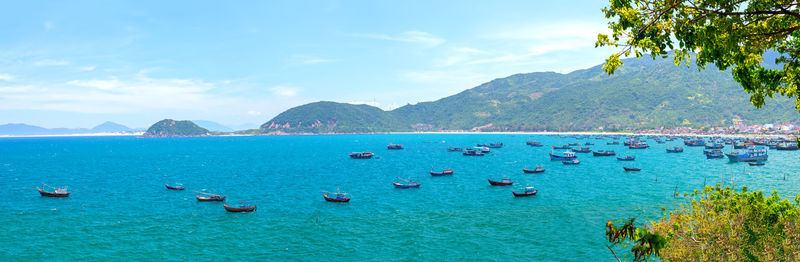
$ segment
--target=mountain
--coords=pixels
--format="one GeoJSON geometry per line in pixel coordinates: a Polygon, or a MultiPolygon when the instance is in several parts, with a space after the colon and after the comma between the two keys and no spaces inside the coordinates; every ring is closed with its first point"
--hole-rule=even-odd
{"type": "Polygon", "coordinates": [[[0,125],[0,135],[41,135],[50,134],[51,130],[46,128],[19,123],[12,123],[8,124],[0,125]]]}
{"type": "Polygon", "coordinates": [[[437,130],[532,131],[548,130],[553,131],[606,130],[685,126],[697,127],[729,125],[734,118],[741,119],[748,123],[769,123],[781,121],[797,121],[800,117],[791,98],[776,97],[759,110],[750,104],[749,97],[728,71],[720,71],[711,65],[701,72],[695,67],[674,66],[672,59],[625,59],[620,71],[610,76],[603,71],[600,65],[566,74],[547,72],[520,74],[494,80],[451,96],[434,101],[408,105],[389,111],[369,106],[329,102],[316,102],[292,108],[280,114],[260,127],[262,132],[371,132],[437,130]]]}
{"type": "Polygon", "coordinates": [[[225,126],[216,122],[203,120],[193,120],[191,121],[203,128],[207,129],[211,131],[222,132],[230,132],[235,131],[235,130],[227,126],[225,126]]]}
{"type": "Polygon", "coordinates": [[[200,136],[210,135],[210,131],[197,125],[191,121],[186,120],[180,121],[169,119],[165,119],[151,125],[143,135],[145,137],[177,137],[200,136]]]}
{"type": "Polygon", "coordinates": [[[112,122],[108,121],[107,121],[103,123],[90,129],[89,130],[90,133],[114,133],[129,132],[133,132],[134,130],[126,126],[112,122]]]}
{"type": "Polygon", "coordinates": [[[0,125],[0,135],[21,136],[50,135],[70,135],[96,133],[117,133],[134,132],[136,131],[125,126],[111,122],[105,122],[91,129],[81,128],[51,128],[51,129],[30,125],[18,123],[15,123],[0,125]]]}

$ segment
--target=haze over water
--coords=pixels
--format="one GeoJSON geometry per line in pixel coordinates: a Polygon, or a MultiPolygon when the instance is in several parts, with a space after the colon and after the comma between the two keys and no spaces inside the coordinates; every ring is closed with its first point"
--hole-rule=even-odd
{"type": "Polygon", "coordinates": [[[466,259],[472,260],[607,261],[613,259],[604,245],[603,233],[605,221],[635,217],[642,220],[660,217],[662,207],[673,207],[684,198],[673,198],[674,191],[687,192],[722,181],[729,184],[733,173],[737,188],[745,184],[752,190],[777,191],[785,198],[793,199],[799,192],[800,177],[787,172],[798,168],[797,151],[771,151],[767,166],[753,167],[723,159],[705,160],[701,148],[687,147],[683,154],[665,154],[666,146],[683,145],[680,139],[660,145],[649,139],[650,149],[630,150],[620,145],[605,145],[610,139],[567,139],[545,136],[494,134],[389,134],[381,135],[346,135],[221,137],[144,139],[131,137],[0,138],[0,187],[5,199],[0,205],[0,260],[159,260],[443,260],[466,259]],[[621,162],[612,157],[594,157],[590,154],[578,154],[582,164],[570,167],[549,159],[550,145],[594,141],[593,149],[614,149],[619,155],[636,154],[634,162],[621,162]],[[241,214],[226,213],[220,203],[196,202],[193,190],[225,194],[230,205],[244,200],[258,205],[257,212],[241,214]],[[444,150],[451,145],[461,147],[490,142],[503,142],[506,146],[482,157],[467,157],[444,150]],[[42,183],[56,186],[69,185],[74,191],[68,199],[41,198],[34,188],[42,183]],[[338,189],[353,195],[348,204],[326,203],[319,193],[338,189]],[[397,176],[422,182],[420,189],[394,189],[391,184],[397,176]],[[538,187],[539,195],[515,199],[510,191],[527,185],[538,187]],[[378,158],[366,160],[350,159],[347,154],[354,151],[373,151],[378,158]],[[490,187],[486,179],[509,178],[516,183],[510,187],[490,187]],[[542,164],[548,170],[543,174],[523,174],[521,169],[542,164]],[[455,169],[451,177],[430,177],[428,170],[455,169]],[[166,191],[164,183],[184,183],[186,191],[166,191]],[[391,142],[404,145],[406,150],[389,151],[384,147],[391,142]],[[528,147],[524,142],[531,139],[544,142],[544,147],[528,147]],[[623,172],[622,165],[643,168],[641,172],[623,172]]]}

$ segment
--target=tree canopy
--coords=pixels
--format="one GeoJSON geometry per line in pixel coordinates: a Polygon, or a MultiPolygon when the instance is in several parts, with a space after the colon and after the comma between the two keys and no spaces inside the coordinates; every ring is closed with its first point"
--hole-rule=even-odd
{"type": "Polygon", "coordinates": [[[617,225],[609,221],[606,226],[606,239],[610,242],[609,248],[616,257],[615,246],[629,247],[630,253],[617,249],[622,257],[632,257],[634,261],[646,261],[651,255],[667,261],[800,261],[800,195],[792,201],[780,197],[776,192],[766,197],[761,191],[749,192],[746,187],[739,191],[717,185],[685,195],[691,196],[689,202],[670,212],[658,221],[636,226],[634,218],[617,225]]]}
{"type": "Polygon", "coordinates": [[[731,69],[734,79],[751,95],[750,102],[758,108],[764,105],[765,97],[773,98],[777,94],[795,98],[795,106],[800,112],[800,92],[798,88],[800,81],[800,14],[798,1],[792,0],[610,0],[610,5],[603,9],[606,18],[613,20],[608,24],[612,34],[599,34],[596,46],[608,46],[622,48],[607,59],[604,68],[611,75],[622,65],[620,57],[634,56],[638,58],[648,54],[654,58],[667,57],[671,50],[676,65],[689,65],[694,57],[696,66],[703,70],[710,63],[722,70],[731,69]],[[766,51],[778,52],[771,66],[765,66],[764,59],[766,51]]]}

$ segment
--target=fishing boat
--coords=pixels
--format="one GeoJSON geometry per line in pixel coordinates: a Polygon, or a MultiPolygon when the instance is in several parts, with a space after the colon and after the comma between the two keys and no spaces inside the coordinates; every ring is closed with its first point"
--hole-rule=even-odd
{"type": "Polygon", "coordinates": [[[667,148],[666,151],[668,153],[680,153],[684,151],[684,149],[682,147],[676,146],[672,148],[667,148]]]}
{"type": "Polygon", "coordinates": [[[538,166],[533,169],[532,170],[524,168],[523,167],[523,172],[526,173],[540,173],[545,172],[545,170],[542,166],[538,166]]]}
{"type": "Polygon", "coordinates": [[[447,148],[447,151],[450,152],[462,152],[463,150],[462,148],[458,147],[451,147],[447,148]]]}
{"type": "Polygon", "coordinates": [[[578,142],[574,142],[576,143],[568,143],[568,146],[578,146],[581,144],[578,142]]]}
{"type": "Polygon", "coordinates": [[[507,178],[503,178],[501,181],[497,181],[490,179],[488,179],[488,182],[491,184],[489,185],[498,186],[508,186],[513,184],[514,182],[507,178]]]}
{"type": "Polygon", "coordinates": [[[229,212],[235,212],[239,213],[244,212],[252,212],[256,210],[256,205],[251,205],[253,206],[248,205],[247,206],[245,202],[241,202],[239,207],[232,207],[226,204],[223,204],[224,209],[229,212]]]}
{"type": "Polygon", "coordinates": [[[348,202],[352,199],[351,198],[348,193],[334,192],[336,193],[331,192],[323,191],[322,195],[323,195],[324,199],[329,202],[337,202],[341,203],[348,202]]]}
{"type": "Polygon", "coordinates": [[[591,142],[586,142],[582,145],[590,146],[588,145],[595,145],[595,143],[591,142]]]}
{"type": "Polygon", "coordinates": [[[537,147],[541,147],[542,145],[542,143],[538,141],[526,141],[526,145],[537,147]]]}
{"type": "Polygon", "coordinates": [[[717,159],[724,158],[724,155],[721,149],[714,149],[710,150],[704,150],[703,152],[707,159],[717,159]]]}
{"type": "Polygon", "coordinates": [[[557,160],[561,161],[566,160],[572,160],[577,158],[577,157],[574,152],[566,151],[562,153],[564,154],[562,155],[558,155],[551,153],[549,153],[551,161],[552,160],[557,160]]]}
{"type": "Polygon", "coordinates": [[[592,152],[594,156],[614,156],[617,154],[612,150],[598,150],[592,152]]]}
{"type": "Polygon", "coordinates": [[[635,156],[625,155],[627,156],[621,157],[617,157],[616,156],[617,160],[622,161],[631,161],[635,160],[635,156]]]}
{"type": "Polygon", "coordinates": [[[631,143],[633,144],[629,145],[629,149],[645,149],[649,147],[649,145],[643,142],[638,142],[636,143],[631,143]]]}
{"type": "Polygon", "coordinates": [[[483,152],[471,149],[467,149],[466,151],[462,153],[462,155],[467,156],[484,156],[484,154],[483,152]]]}
{"type": "Polygon", "coordinates": [[[698,139],[696,140],[685,140],[684,143],[687,146],[704,146],[705,144],[704,140],[698,139]]]}
{"type": "Polygon", "coordinates": [[[203,197],[198,195],[195,195],[196,199],[199,201],[205,201],[203,202],[212,201],[225,201],[226,197],[226,196],[215,194],[206,193],[200,192],[196,192],[202,194],[207,195],[207,197],[203,197]]]}
{"type": "Polygon", "coordinates": [[[572,160],[565,160],[561,162],[565,165],[576,165],[580,164],[580,161],[576,159],[572,160]]]}
{"type": "Polygon", "coordinates": [[[623,167],[625,171],[641,171],[641,168],[635,168],[623,167]]]}
{"type": "Polygon", "coordinates": [[[480,147],[495,148],[501,148],[503,147],[503,143],[491,143],[487,144],[481,144],[477,145],[480,147]]]}
{"type": "Polygon", "coordinates": [[[445,169],[440,172],[436,172],[432,170],[429,172],[431,176],[448,176],[453,174],[455,172],[451,169],[445,169]]]}
{"type": "Polygon", "coordinates": [[[395,182],[391,183],[395,186],[393,187],[403,189],[410,188],[419,188],[421,185],[421,183],[414,181],[407,180],[399,177],[396,178],[403,181],[406,183],[401,183],[395,182]]]}
{"type": "Polygon", "coordinates": [[[724,148],[724,144],[719,144],[714,143],[710,144],[706,144],[705,147],[707,149],[720,149],[724,148]]]}
{"type": "Polygon", "coordinates": [[[621,144],[617,141],[612,141],[614,142],[608,142],[605,144],[610,145],[617,145],[621,144]]]}
{"type": "Polygon", "coordinates": [[[593,151],[588,147],[582,147],[579,149],[571,149],[571,151],[578,153],[589,153],[593,151]]]}
{"type": "Polygon", "coordinates": [[[472,148],[476,151],[478,151],[482,153],[490,153],[490,149],[489,147],[481,146],[477,146],[472,148]]]}
{"type": "Polygon", "coordinates": [[[560,146],[552,146],[553,149],[570,149],[570,146],[568,145],[564,145],[560,146]]]}
{"type": "Polygon", "coordinates": [[[61,188],[49,186],[45,184],[43,184],[42,188],[36,187],[39,192],[41,196],[48,197],[69,197],[70,193],[72,192],[67,190],[69,189],[66,187],[61,188]],[[44,189],[42,189],[46,187],[48,187],[52,189],[52,191],[47,191],[44,189]]]}
{"type": "Polygon", "coordinates": [[[765,162],[749,162],[748,164],[751,166],[761,166],[765,165],[765,162]]]}
{"type": "Polygon", "coordinates": [[[799,149],[797,144],[795,143],[783,143],[785,144],[781,144],[777,145],[776,149],[778,150],[787,151],[792,151],[797,150],[799,149]]]}
{"type": "Polygon", "coordinates": [[[167,184],[165,184],[166,188],[170,190],[183,190],[186,188],[184,187],[183,186],[178,184],[179,185],[171,186],[167,184]]]}
{"type": "Polygon", "coordinates": [[[520,191],[521,192],[512,191],[513,195],[516,197],[523,197],[536,195],[538,192],[538,190],[533,187],[525,187],[525,188],[520,191]]]}
{"type": "Polygon", "coordinates": [[[374,155],[373,153],[369,152],[354,152],[349,154],[351,158],[356,159],[369,159],[373,157],[374,155]]]}
{"type": "Polygon", "coordinates": [[[768,157],[767,150],[765,147],[761,146],[755,147],[757,146],[748,147],[745,153],[737,153],[733,152],[729,154],[724,154],[729,158],[730,162],[755,162],[766,161],[768,157]]]}
{"type": "Polygon", "coordinates": [[[399,144],[393,144],[389,143],[391,144],[387,145],[387,149],[390,150],[401,150],[405,148],[401,145],[399,144]]]}

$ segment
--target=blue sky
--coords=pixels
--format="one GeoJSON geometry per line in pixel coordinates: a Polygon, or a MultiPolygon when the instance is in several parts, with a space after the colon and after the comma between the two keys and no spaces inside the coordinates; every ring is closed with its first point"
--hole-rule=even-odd
{"type": "Polygon", "coordinates": [[[614,50],[593,48],[597,33],[606,31],[606,22],[600,10],[607,2],[596,1],[277,1],[6,1],[0,13],[0,123],[26,123],[49,127],[90,127],[108,120],[134,127],[146,127],[163,118],[209,120],[228,125],[261,124],[288,108],[320,100],[371,104],[388,110],[406,104],[439,99],[492,80],[518,73],[549,71],[565,73],[599,64],[614,50]]]}

